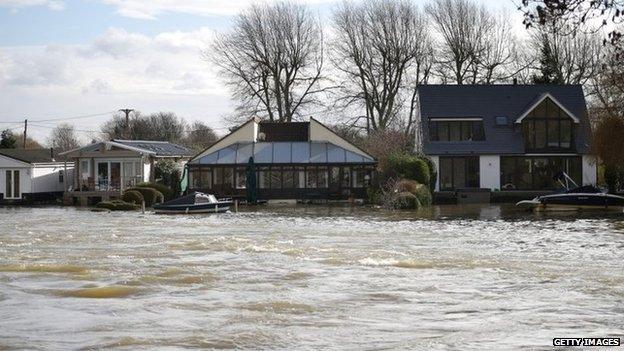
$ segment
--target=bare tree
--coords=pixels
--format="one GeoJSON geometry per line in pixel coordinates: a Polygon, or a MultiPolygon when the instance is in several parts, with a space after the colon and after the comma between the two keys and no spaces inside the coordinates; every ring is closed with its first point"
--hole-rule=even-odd
{"type": "Polygon", "coordinates": [[[614,48],[605,50],[604,61],[597,73],[593,75],[586,85],[590,92],[591,98],[590,102],[591,106],[591,110],[590,116],[595,120],[604,116],[608,116],[624,120],[624,109],[621,108],[624,106],[624,67],[619,63],[618,50],[614,48]]]}
{"type": "Polygon", "coordinates": [[[549,23],[557,23],[561,30],[561,35],[568,36],[574,36],[580,32],[586,33],[593,32],[606,27],[611,27],[603,43],[610,42],[616,50],[618,60],[622,60],[622,28],[618,26],[624,22],[624,0],[606,0],[602,1],[594,0],[522,0],[522,4],[519,9],[524,13],[525,18],[523,22],[527,28],[542,26],[549,23]]]}
{"type": "Polygon", "coordinates": [[[415,95],[413,90],[417,84],[426,82],[430,71],[431,43],[424,18],[413,3],[405,0],[370,0],[358,4],[346,2],[339,7],[334,14],[335,37],[331,46],[333,63],[340,73],[342,79],[339,102],[346,106],[362,106],[366,112],[356,114],[351,123],[359,125],[364,118],[366,125],[366,130],[369,134],[373,131],[387,129],[405,113],[405,107],[410,108],[409,124],[413,123],[413,112],[415,105],[415,95]]]}
{"type": "MultiPolygon", "coordinates": [[[[36,140],[28,136],[26,138],[26,144],[25,149],[39,149],[44,147],[36,140]]],[[[19,141],[16,146],[16,148],[20,149],[24,147],[23,141],[24,137],[23,133],[20,133],[16,135],[16,139],[19,141]]]]}
{"type": "Polygon", "coordinates": [[[182,143],[186,146],[196,151],[200,151],[208,147],[218,140],[218,136],[211,127],[199,121],[195,121],[190,125],[184,138],[182,143]]]}
{"type": "Polygon", "coordinates": [[[49,141],[50,146],[56,150],[60,152],[70,150],[81,146],[75,134],[74,126],[67,123],[61,123],[55,127],[52,131],[49,141]]]}
{"type": "Polygon", "coordinates": [[[575,36],[564,35],[555,24],[548,24],[534,29],[531,36],[531,45],[535,55],[540,57],[538,66],[534,68],[541,73],[533,79],[537,83],[578,84],[584,84],[595,75],[600,67],[603,47],[597,34],[591,33],[579,33],[575,36]]]}
{"type": "Polygon", "coordinates": [[[237,111],[247,119],[250,115],[256,115],[273,121],[288,122],[299,116],[306,105],[317,102],[314,96],[322,90],[318,85],[322,78],[323,58],[323,32],[318,18],[305,7],[293,3],[282,2],[275,4],[253,5],[247,10],[238,15],[231,31],[219,34],[208,51],[203,55],[218,67],[232,91],[233,96],[238,103],[237,111]]]}
{"type": "MultiPolygon", "coordinates": [[[[438,55],[439,71],[442,76],[443,81],[450,80],[458,84],[476,84],[479,70],[479,61],[489,49],[493,50],[498,48],[492,43],[488,43],[488,37],[495,30],[496,22],[494,18],[483,6],[479,6],[468,0],[434,0],[426,9],[442,39],[438,55]]],[[[491,60],[490,65],[496,60],[491,60]]]]}
{"type": "MultiPolygon", "coordinates": [[[[171,112],[158,112],[145,116],[136,110],[129,122],[130,139],[137,140],[154,140],[175,142],[179,142],[185,137],[186,123],[182,118],[177,117],[175,113],[171,112]]],[[[104,123],[101,129],[103,133],[108,135],[109,139],[121,139],[126,137],[126,130],[125,117],[116,114],[112,119],[104,123]]]]}

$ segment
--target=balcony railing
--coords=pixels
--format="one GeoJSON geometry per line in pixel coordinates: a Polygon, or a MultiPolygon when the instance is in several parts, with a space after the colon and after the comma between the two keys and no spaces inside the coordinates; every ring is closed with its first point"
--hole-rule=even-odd
{"type": "Polygon", "coordinates": [[[74,191],[120,191],[124,189],[130,188],[135,186],[142,181],[142,176],[137,176],[126,179],[111,179],[110,181],[107,179],[100,179],[96,180],[91,177],[84,179],[79,180],[78,188],[73,190],[74,191]]]}

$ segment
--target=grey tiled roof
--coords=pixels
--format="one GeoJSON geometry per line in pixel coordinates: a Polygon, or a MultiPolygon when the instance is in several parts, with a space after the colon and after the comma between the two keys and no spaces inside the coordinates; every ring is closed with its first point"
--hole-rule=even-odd
{"type": "Polygon", "coordinates": [[[52,151],[51,149],[0,149],[0,154],[23,162],[30,163],[43,163],[58,162],[63,160],[64,158],[57,155],[56,151],[52,151]]]}
{"type": "Polygon", "coordinates": [[[191,164],[247,164],[252,155],[256,164],[315,164],[338,163],[369,164],[374,164],[375,162],[372,158],[347,150],[332,143],[324,142],[262,142],[252,143],[249,142],[245,143],[237,143],[233,144],[197,159],[191,161],[191,164]]]}
{"type": "Polygon", "coordinates": [[[113,142],[155,153],[156,156],[178,156],[189,157],[194,155],[194,152],[192,150],[180,145],[164,141],[153,141],[131,140],[112,140],[113,142]]]}
{"type": "Polygon", "coordinates": [[[580,120],[580,124],[576,128],[575,134],[576,152],[581,153],[587,153],[590,129],[585,99],[581,85],[424,85],[418,87],[418,91],[423,131],[423,150],[425,154],[433,155],[456,154],[520,154],[525,153],[521,127],[513,122],[521,115],[538,99],[548,92],[580,120]],[[428,132],[429,118],[458,118],[461,117],[483,117],[485,136],[485,141],[450,142],[443,142],[429,141],[428,132]],[[496,117],[508,117],[508,126],[497,126],[495,122],[496,117]]]}

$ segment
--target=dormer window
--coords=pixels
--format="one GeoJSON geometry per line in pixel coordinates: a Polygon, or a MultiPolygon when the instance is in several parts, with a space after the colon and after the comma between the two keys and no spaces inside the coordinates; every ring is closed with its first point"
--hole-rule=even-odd
{"type": "Polygon", "coordinates": [[[485,140],[485,135],[483,127],[483,120],[480,118],[431,118],[429,125],[429,135],[431,141],[456,142],[475,141],[481,141],[485,140]]]}
{"type": "Polygon", "coordinates": [[[538,104],[522,117],[519,119],[522,126],[525,148],[528,151],[574,151],[574,124],[576,120],[559,104],[549,96],[545,96],[538,104]]]}

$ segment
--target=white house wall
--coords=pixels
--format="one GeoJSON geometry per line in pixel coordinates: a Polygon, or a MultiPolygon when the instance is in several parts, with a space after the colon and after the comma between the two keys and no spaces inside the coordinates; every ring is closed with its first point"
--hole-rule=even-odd
{"type": "Polygon", "coordinates": [[[488,188],[492,190],[500,189],[500,156],[496,155],[483,155],[479,157],[480,171],[480,188],[488,188]]]}
{"type": "Polygon", "coordinates": [[[314,119],[310,119],[309,131],[310,135],[310,141],[319,141],[323,142],[325,141],[329,142],[360,155],[364,152],[354,146],[327,128],[314,119]]]}
{"type": "Polygon", "coordinates": [[[582,155],[582,181],[583,185],[595,185],[597,182],[597,172],[596,161],[594,157],[589,155],[582,155]]]}
{"type": "Polygon", "coordinates": [[[33,166],[27,163],[16,160],[12,158],[0,155],[0,191],[6,198],[6,170],[20,170],[20,193],[29,193],[31,190],[31,182],[30,178],[31,168],[33,166]]]}
{"type": "Polygon", "coordinates": [[[6,170],[19,170],[20,176],[20,193],[22,194],[26,193],[30,193],[32,188],[31,183],[31,166],[23,166],[19,167],[0,167],[0,191],[6,199],[6,170]]]}
{"type": "Polygon", "coordinates": [[[255,142],[258,131],[258,123],[255,119],[251,119],[251,120],[242,125],[241,127],[228,135],[224,137],[207,149],[200,154],[193,158],[192,160],[196,160],[217,150],[219,150],[233,144],[243,142],[255,142]]]}
{"type": "Polygon", "coordinates": [[[36,165],[32,170],[32,184],[31,193],[60,192],[65,191],[65,181],[69,184],[73,184],[73,167],[68,167],[67,172],[63,177],[63,182],[59,182],[59,173],[64,171],[64,165],[36,165]]]}

